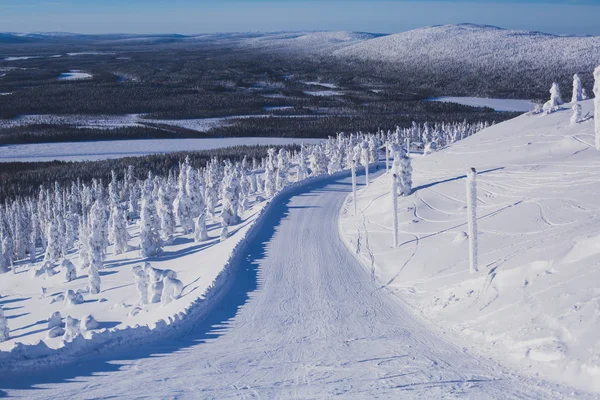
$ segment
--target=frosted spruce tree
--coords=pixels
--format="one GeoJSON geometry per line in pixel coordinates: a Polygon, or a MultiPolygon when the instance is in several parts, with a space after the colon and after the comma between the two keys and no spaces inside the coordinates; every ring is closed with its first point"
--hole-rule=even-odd
{"type": "Polygon", "coordinates": [[[88,238],[88,248],[90,261],[88,275],[90,293],[95,294],[100,293],[100,280],[99,271],[103,266],[103,261],[105,256],[105,252],[103,232],[105,222],[104,207],[101,198],[98,198],[90,210],[90,232],[88,238]]]}
{"type": "Polygon", "coordinates": [[[140,253],[142,257],[150,257],[158,255],[162,252],[162,241],[160,233],[160,222],[157,213],[152,191],[153,187],[152,180],[152,174],[150,173],[144,185],[140,214],[140,253]]]}
{"type": "Polygon", "coordinates": [[[175,232],[176,222],[174,213],[172,196],[170,195],[168,185],[165,185],[165,187],[160,187],[158,194],[158,213],[160,221],[161,229],[163,236],[167,242],[171,242],[173,238],[175,232]]]}
{"type": "Polygon", "coordinates": [[[113,217],[112,229],[111,236],[113,237],[114,249],[114,254],[122,254],[128,250],[128,244],[129,234],[127,230],[127,215],[124,209],[115,204],[112,211],[113,217]]]}
{"type": "Polygon", "coordinates": [[[573,90],[571,102],[575,103],[583,100],[582,83],[580,78],[577,72],[574,76],[573,81],[573,90]]]}
{"type": "Polygon", "coordinates": [[[594,88],[594,94],[595,96],[594,101],[594,105],[595,135],[595,142],[597,150],[600,150],[600,65],[595,69],[594,74],[595,81],[594,88]]]}
{"type": "Polygon", "coordinates": [[[301,181],[306,179],[308,177],[307,160],[307,155],[306,151],[305,146],[303,143],[298,154],[297,181],[301,181]]]}
{"type": "Polygon", "coordinates": [[[398,184],[399,190],[400,195],[405,196],[409,196],[412,192],[412,173],[411,158],[406,150],[403,145],[398,145],[398,150],[396,153],[398,157],[399,161],[399,170],[396,171],[397,175],[398,184]]]}
{"type": "Polygon", "coordinates": [[[44,261],[53,263],[57,261],[61,255],[60,240],[60,233],[58,229],[58,225],[55,218],[48,222],[46,233],[47,241],[46,249],[44,257],[44,261]]]}
{"type": "Polygon", "coordinates": [[[545,103],[543,108],[546,113],[551,113],[558,110],[563,103],[560,90],[558,83],[554,82],[550,90],[551,97],[549,101],[545,103]]]}
{"type": "Polygon", "coordinates": [[[466,187],[467,195],[467,211],[468,227],[469,251],[470,271],[472,274],[478,272],[478,254],[477,221],[477,194],[476,179],[477,173],[474,167],[468,170],[466,187]]]}
{"type": "Polygon", "coordinates": [[[329,161],[327,169],[328,174],[331,175],[340,171],[341,171],[341,154],[340,150],[337,146],[333,146],[330,153],[329,157],[329,161]]]}
{"type": "Polygon", "coordinates": [[[206,173],[206,180],[205,197],[206,207],[209,214],[214,220],[215,214],[215,209],[217,205],[218,201],[218,190],[220,182],[219,171],[219,167],[216,159],[212,158],[207,166],[206,173]]]}
{"type": "Polygon", "coordinates": [[[79,249],[79,268],[82,270],[88,268],[91,262],[89,238],[90,234],[89,223],[89,217],[84,207],[82,216],[80,220],[79,230],[80,234],[79,249]]]}
{"type": "Polygon", "coordinates": [[[195,242],[200,242],[208,240],[208,236],[206,224],[206,214],[204,211],[196,220],[195,224],[194,237],[195,242]]]}
{"type": "Polygon", "coordinates": [[[129,166],[126,172],[125,179],[125,185],[128,189],[128,197],[127,201],[128,209],[128,215],[129,219],[136,219],[139,215],[139,192],[136,180],[133,166],[129,166]]]}
{"type": "Polygon", "coordinates": [[[280,148],[278,155],[277,163],[276,180],[276,188],[278,192],[283,189],[288,185],[288,180],[289,168],[290,164],[287,152],[284,148],[280,148]]]}
{"type": "Polygon", "coordinates": [[[223,226],[231,226],[239,223],[240,219],[238,214],[240,197],[241,190],[238,177],[234,170],[233,170],[227,174],[222,190],[222,202],[221,221],[223,226]]]}
{"type": "Polygon", "coordinates": [[[191,202],[187,192],[186,185],[187,179],[186,172],[187,172],[185,167],[181,165],[178,180],[178,192],[174,203],[175,211],[181,227],[185,235],[193,231],[193,222],[191,208],[191,202]]]}
{"type": "Polygon", "coordinates": [[[275,194],[276,190],[276,150],[273,148],[268,149],[268,153],[266,161],[264,178],[265,180],[264,188],[265,190],[265,194],[267,197],[271,197],[275,194]]]}
{"type": "Polygon", "coordinates": [[[197,218],[204,209],[205,205],[203,191],[203,187],[200,181],[196,170],[189,164],[189,160],[187,158],[185,163],[188,163],[186,175],[186,190],[188,194],[190,201],[190,217],[193,219],[197,218]]]}

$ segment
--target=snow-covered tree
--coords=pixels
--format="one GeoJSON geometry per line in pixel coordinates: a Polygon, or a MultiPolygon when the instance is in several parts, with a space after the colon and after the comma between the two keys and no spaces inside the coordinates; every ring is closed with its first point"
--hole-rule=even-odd
{"type": "Polygon", "coordinates": [[[61,255],[62,251],[60,247],[61,240],[60,239],[60,233],[58,229],[58,225],[55,218],[50,220],[47,226],[46,236],[47,240],[46,250],[45,252],[44,261],[51,262],[56,262],[61,255]]]}
{"type": "Polygon", "coordinates": [[[477,174],[475,168],[471,168],[468,172],[467,177],[467,212],[468,226],[469,248],[470,272],[474,273],[478,272],[478,249],[477,226],[477,199],[476,176],[477,174]]]}
{"type": "Polygon", "coordinates": [[[185,235],[193,230],[193,223],[191,207],[191,202],[186,190],[187,176],[187,168],[182,167],[181,165],[178,180],[178,192],[174,202],[175,212],[185,235]]]}
{"type": "Polygon", "coordinates": [[[127,230],[127,215],[124,209],[119,206],[120,205],[114,204],[112,212],[113,216],[111,236],[113,237],[114,247],[114,254],[122,254],[128,250],[128,244],[129,234],[127,230]]]}
{"type": "Polygon", "coordinates": [[[549,101],[545,103],[543,108],[546,113],[550,113],[555,111],[559,109],[559,108],[563,103],[560,90],[558,83],[554,82],[550,90],[551,97],[549,101]]]}
{"type": "Polygon", "coordinates": [[[65,258],[62,262],[61,265],[62,270],[63,270],[65,282],[70,282],[76,279],[77,278],[76,271],[75,267],[71,261],[65,258]]]}
{"type": "Polygon", "coordinates": [[[307,162],[307,155],[306,151],[305,146],[303,143],[298,154],[297,180],[297,181],[301,181],[306,179],[308,177],[307,162]]]}
{"type": "Polygon", "coordinates": [[[0,308],[0,342],[2,342],[6,341],[10,339],[10,330],[8,326],[7,320],[3,310],[1,306],[0,308]]]}
{"type": "Polygon", "coordinates": [[[219,167],[216,159],[213,158],[208,164],[206,170],[206,178],[205,199],[207,211],[213,219],[215,216],[215,209],[217,205],[218,199],[218,190],[220,181],[219,172],[219,167]]]}
{"type": "Polygon", "coordinates": [[[90,264],[88,271],[88,287],[91,294],[96,294],[100,293],[101,289],[101,281],[99,273],[99,269],[98,266],[101,265],[101,261],[99,264],[94,258],[94,255],[92,255],[92,261],[90,264]]]}
{"type": "Polygon", "coordinates": [[[195,225],[194,236],[195,242],[200,242],[208,240],[208,235],[206,225],[206,213],[203,212],[196,220],[195,225]]]}
{"type": "Polygon", "coordinates": [[[175,300],[179,299],[183,290],[183,283],[178,279],[165,276],[162,280],[163,288],[161,296],[161,304],[164,306],[170,303],[175,300]]]}
{"type": "Polygon", "coordinates": [[[149,287],[149,278],[148,274],[146,270],[142,265],[132,267],[132,271],[134,274],[136,286],[137,292],[138,290],[139,300],[140,304],[144,305],[149,303],[148,293],[149,287]]]}
{"type": "Polygon", "coordinates": [[[289,165],[290,165],[288,156],[287,152],[284,148],[280,148],[278,155],[277,163],[276,182],[276,189],[279,191],[286,187],[288,183],[289,165]]]}
{"type": "Polygon", "coordinates": [[[329,156],[329,161],[327,169],[329,175],[331,175],[337,172],[341,171],[341,153],[338,147],[334,146],[331,150],[331,152],[329,156]]]}
{"type": "Polygon", "coordinates": [[[190,218],[195,219],[204,210],[205,206],[203,191],[204,191],[197,174],[197,171],[189,164],[189,160],[186,159],[187,166],[186,179],[186,189],[188,196],[190,200],[190,218]]]}
{"type": "Polygon", "coordinates": [[[98,197],[98,198],[90,210],[90,218],[88,244],[89,257],[90,261],[88,274],[89,284],[89,289],[92,294],[96,294],[100,292],[100,280],[99,271],[103,266],[103,262],[105,255],[105,240],[103,232],[106,228],[105,215],[104,206],[102,202],[102,197],[98,197]]]}
{"type": "Polygon", "coordinates": [[[240,219],[238,214],[241,188],[240,187],[239,180],[236,173],[232,171],[225,177],[225,181],[222,190],[222,200],[221,221],[223,226],[230,226],[239,223],[240,219]]]}
{"type": "Polygon", "coordinates": [[[140,252],[142,257],[151,257],[160,254],[162,251],[162,241],[160,233],[160,222],[157,213],[152,191],[153,191],[152,173],[150,173],[144,185],[140,215],[140,252]]]}
{"type": "Polygon", "coordinates": [[[580,78],[577,72],[574,76],[573,81],[573,89],[572,98],[571,102],[578,102],[583,100],[582,83],[580,78]]]}
{"type": "MultiPolygon", "coordinates": [[[[393,173],[391,177],[391,194],[392,202],[393,224],[393,246],[394,248],[398,247],[398,191],[398,187],[397,183],[398,181],[396,173],[393,173]]],[[[398,161],[394,160],[394,164],[398,164],[398,161]]],[[[398,167],[398,165],[395,166],[398,167]]]]}
{"type": "Polygon", "coordinates": [[[161,229],[164,238],[169,242],[171,241],[175,232],[176,223],[175,218],[173,207],[173,201],[168,186],[164,187],[161,187],[158,192],[158,213],[160,221],[161,229]]]}
{"type": "Polygon", "coordinates": [[[265,183],[264,187],[266,196],[271,197],[275,194],[276,188],[276,150],[273,148],[269,148],[268,152],[265,169],[264,180],[265,178],[265,183]]]}
{"type": "Polygon", "coordinates": [[[399,145],[396,154],[399,159],[399,170],[396,171],[397,175],[399,191],[400,195],[405,196],[409,196],[412,192],[412,172],[411,159],[409,155],[403,145],[399,145]]]}

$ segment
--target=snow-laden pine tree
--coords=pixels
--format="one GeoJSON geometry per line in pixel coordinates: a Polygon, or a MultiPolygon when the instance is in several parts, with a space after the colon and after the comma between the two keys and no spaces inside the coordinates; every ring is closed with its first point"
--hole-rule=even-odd
{"type": "Polygon", "coordinates": [[[467,192],[467,211],[468,227],[469,249],[470,271],[472,273],[478,272],[478,249],[477,226],[477,199],[476,176],[477,174],[475,168],[471,168],[468,172],[467,177],[467,182],[466,186],[467,192]]]}
{"type": "Polygon", "coordinates": [[[90,234],[89,223],[89,216],[85,208],[82,211],[82,216],[80,220],[79,230],[80,234],[79,247],[79,268],[82,270],[88,268],[91,262],[90,247],[89,238],[90,234]]]}
{"type": "Polygon", "coordinates": [[[178,180],[178,192],[174,203],[175,211],[181,227],[185,235],[193,231],[193,222],[191,208],[191,202],[187,193],[186,184],[187,180],[186,169],[181,165],[178,180]]]}
{"type": "Polygon", "coordinates": [[[570,120],[570,124],[574,125],[580,122],[582,115],[582,107],[580,104],[576,103],[577,104],[574,104],[572,108],[573,114],[570,120]]]}
{"type": "Polygon", "coordinates": [[[545,103],[543,108],[546,113],[550,113],[555,111],[559,109],[560,105],[564,104],[562,100],[559,84],[556,82],[554,82],[549,92],[550,92],[551,97],[549,101],[545,103]]]}
{"type": "Polygon", "coordinates": [[[280,148],[278,155],[277,163],[276,180],[276,188],[278,192],[283,189],[287,186],[288,182],[288,177],[290,164],[287,152],[284,148],[280,148]]]}
{"type": "Polygon", "coordinates": [[[580,78],[577,72],[574,76],[573,81],[573,90],[571,102],[578,102],[583,100],[582,83],[580,78]]]}
{"type": "Polygon", "coordinates": [[[125,180],[125,186],[128,190],[128,197],[127,201],[128,211],[128,215],[129,219],[136,219],[139,215],[139,192],[134,172],[134,167],[130,165],[126,171],[125,180]]]}
{"type": "Polygon", "coordinates": [[[198,177],[197,171],[189,164],[189,160],[186,159],[187,166],[186,179],[186,190],[188,194],[190,201],[190,218],[195,219],[204,210],[205,206],[204,197],[203,193],[204,189],[198,177]]]}
{"type": "Polygon", "coordinates": [[[117,204],[114,204],[112,213],[113,215],[112,231],[111,236],[113,237],[114,245],[114,254],[122,254],[128,250],[128,244],[129,234],[127,230],[127,215],[124,209],[117,204]]]}
{"type": "Polygon", "coordinates": [[[266,161],[264,178],[265,182],[264,187],[266,197],[271,197],[275,194],[276,190],[276,150],[273,148],[269,148],[267,157],[266,161]]]}
{"type": "Polygon", "coordinates": [[[218,201],[218,192],[220,180],[219,173],[219,166],[217,161],[214,157],[208,164],[206,170],[206,177],[205,200],[207,211],[214,220],[215,215],[215,211],[218,201]]]}
{"type": "Polygon", "coordinates": [[[169,191],[168,185],[163,186],[165,187],[160,187],[158,193],[158,213],[160,221],[162,233],[167,242],[171,242],[173,238],[175,231],[176,223],[173,205],[172,197],[169,191]]]}
{"type": "Polygon", "coordinates": [[[158,255],[162,252],[162,241],[160,233],[160,224],[155,205],[153,195],[153,187],[152,174],[150,173],[144,185],[140,214],[140,253],[142,257],[150,257],[158,255]]]}
{"type": "Polygon", "coordinates": [[[195,242],[200,242],[208,240],[208,236],[206,224],[206,214],[204,211],[196,220],[195,224],[194,237],[195,242]]]}
{"type": "Polygon", "coordinates": [[[341,171],[341,153],[340,148],[338,148],[336,144],[335,146],[332,146],[331,151],[329,157],[329,161],[327,169],[328,174],[331,175],[337,172],[341,171]]]}
{"type": "Polygon", "coordinates": [[[594,74],[595,81],[594,88],[594,94],[595,96],[594,101],[594,105],[595,135],[595,143],[597,150],[600,150],[600,65],[595,69],[594,74]]]}
{"type": "Polygon", "coordinates": [[[58,229],[58,225],[55,218],[49,221],[46,232],[47,242],[44,258],[44,261],[53,263],[57,261],[61,254],[60,242],[60,233],[58,229]]]}
{"type": "Polygon", "coordinates": [[[7,320],[3,310],[1,306],[0,308],[0,342],[2,342],[6,341],[10,339],[10,330],[8,326],[7,320]]]}
{"type": "Polygon", "coordinates": [[[307,162],[307,155],[305,147],[305,146],[302,142],[301,146],[300,151],[298,154],[297,180],[297,181],[301,181],[306,179],[308,177],[307,162]]]}
{"type": "Polygon", "coordinates": [[[76,279],[77,278],[76,271],[75,267],[71,261],[65,258],[62,262],[61,265],[62,271],[64,275],[65,282],[70,282],[76,279]]]}
{"type": "MultiPolygon", "coordinates": [[[[0,274],[5,273],[9,271],[8,266],[6,263],[6,261],[2,248],[1,244],[0,247],[0,274]]],[[[2,239],[1,234],[0,232],[0,240],[2,239]]]]}
{"type": "Polygon", "coordinates": [[[321,144],[317,144],[312,147],[311,153],[309,157],[309,167],[311,171],[311,176],[318,176],[327,173],[327,166],[328,162],[327,157],[323,148],[321,144]]]}
{"type": "Polygon", "coordinates": [[[99,270],[102,269],[105,252],[103,232],[105,222],[104,207],[102,203],[101,197],[99,197],[90,210],[90,222],[89,226],[90,232],[88,238],[88,248],[90,261],[88,275],[90,293],[95,294],[100,293],[100,281],[99,270]]]}
{"type": "Polygon", "coordinates": [[[223,226],[231,226],[239,223],[240,219],[238,214],[240,197],[241,190],[238,177],[235,170],[231,170],[226,176],[222,190],[222,200],[221,221],[223,226]]]}

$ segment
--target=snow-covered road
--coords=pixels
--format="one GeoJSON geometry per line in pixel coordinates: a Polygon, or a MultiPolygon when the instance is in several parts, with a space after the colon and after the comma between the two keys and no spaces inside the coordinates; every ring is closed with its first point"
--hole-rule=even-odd
{"type": "Polygon", "coordinates": [[[17,376],[0,376],[0,393],[15,397],[64,399],[87,398],[156,398],[225,399],[252,398],[272,399],[293,398],[309,399],[340,398],[467,398],[480,399],[535,398],[546,399],[567,397],[563,388],[507,373],[492,362],[469,355],[411,317],[397,298],[382,289],[347,249],[338,234],[338,214],[352,186],[346,173],[297,187],[270,208],[264,228],[248,243],[246,260],[239,265],[222,302],[209,314],[207,319],[177,338],[111,354],[94,355],[77,365],[17,376]]]}

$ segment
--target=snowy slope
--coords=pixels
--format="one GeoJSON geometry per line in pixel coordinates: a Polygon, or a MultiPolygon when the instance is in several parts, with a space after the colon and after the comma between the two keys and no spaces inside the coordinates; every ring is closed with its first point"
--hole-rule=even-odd
{"type": "Polygon", "coordinates": [[[346,248],[338,235],[337,219],[350,187],[350,175],[346,172],[329,177],[322,177],[286,191],[275,199],[267,210],[262,228],[240,251],[244,254],[236,268],[222,302],[210,310],[207,316],[173,339],[101,356],[90,355],[71,366],[28,373],[0,375],[0,390],[12,397],[66,399],[92,398],[265,399],[364,399],[368,398],[421,399],[454,398],[493,399],[548,399],[589,398],[580,393],[535,379],[526,379],[510,373],[490,361],[470,354],[411,318],[393,296],[379,288],[346,248]]]}
{"type": "MultiPolygon", "coordinates": [[[[413,194],[399,199],[400,247],[393,249],[392,220],[389,176],[382,177],[361,194],[359,202],[360,216],[346,216],[340,221],[342,233],[352,249],[360,246],[361,257],[373,271],[380,285],[391,290],[426,318],[464,338],[465,347],[476,349],[523,370],[570,384],[586,390],[600,392],[600,290],[597,285],[600,280],[600,208],[597,201],[600,196],[600,153],[593,148],[593,119],[574,126],[569,124],[571,110],[565,110],[549,115],[525,115],[494,126],[431,156],[413,158],[413,194]],[[466,211],[465,174],[470,166],[479,170],[478,183],[479,274],[469,275],[466,211]],[[368,251],[363,244],[367,239],[370,246],[368,251]]],[[[583,116],[593,113],[592,101],[584,101],[583,116]]]]}
{"type": "Polygon", "coordinates": [[[590,70],[600,62],[600,37],[574,37],[558,36],[537,32],[507,30],[495,27],[467,24],[428,27],[372,39],[333,52],[336,57],[423,65],[436,64],[442,62],[449,68],[459,65],[471,65],[480,68],[502,69],[506,65],[518,66],[522,68],[533,68],[537,66],[561,65],[566,67],[573,66],[572,71],[577,71],[579,67],[585,66],[590,70]]]}

